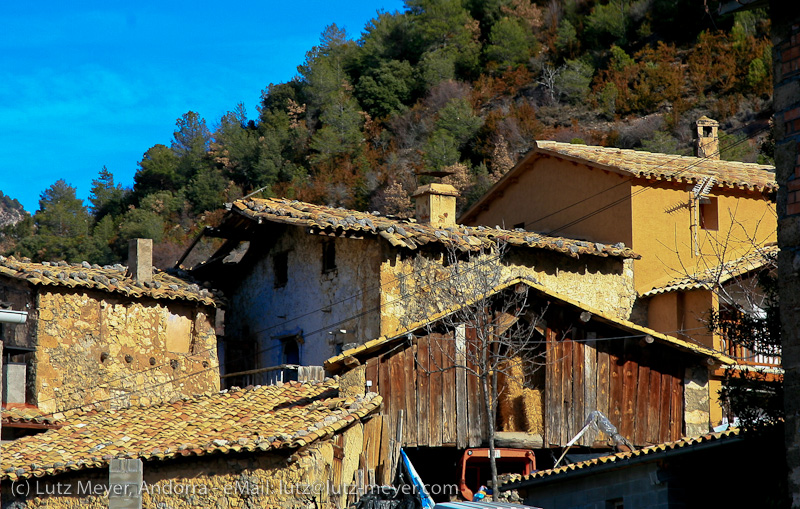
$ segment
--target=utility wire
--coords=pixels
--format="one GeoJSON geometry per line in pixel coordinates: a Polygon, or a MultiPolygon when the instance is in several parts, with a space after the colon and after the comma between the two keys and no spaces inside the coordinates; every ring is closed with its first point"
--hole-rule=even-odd
{"type": "MultiPolygon", "coordinates": [[[[625,179],[621,182],[590,195],[562,208],[533,220],[525,222],[525,226],[532,225],[544,220],[621,186],[627,184],[640,177],[631,176],[625,179]]],[[[626,196],[602,207],[566,224],[550,230],[547,235],[552,235],[556,232],[575,225],[627,200],[638,194],[650,189],[652,187],[644,187],[628,196],[626,196]]],[[[672,177],[677,176],[709,160],[717,160],[710,157],[714,156],[718,156],[723,149],[719,149],[715,154],[701,158],[678,171],[673,174],[672,177]]],[[[744,143],[764,132],[770,128],[764,127],[757,130],[747,137],[735,141],[725,147],[724,151],[744,143]]],[[[680,159],[685,156],[675,156],[675,157],[653,167],[653,169],[657,169],[680,159]]]]}

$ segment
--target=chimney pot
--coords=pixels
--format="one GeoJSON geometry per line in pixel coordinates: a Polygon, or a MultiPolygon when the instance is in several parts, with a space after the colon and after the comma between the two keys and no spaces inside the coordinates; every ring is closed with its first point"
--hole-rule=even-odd
{"type": "Polygon", "coordinates": [[[128,269],[128,276],[132,277],[135,281],[141,283],[152,282],[153,271],[152,258],[152,239],[137,238],[129,240],[128,269]]]}
{"type": "Polygon", "coordinates": [[[439,227],[455,225],[456,215],[456,199],[460,193],[451,185],[438,183],[432,183],[420,187],[411,195],[415,198],[416,208],[416,218],[419,224],[428,224],[439,227]]]}
{"type": "Polygon", "coordinates": [[[694,133],[695,143],[695,157],[720,160],[718,131],[719,123],[715,120],[711,119],[706,116],[702,116],[695,123],[696,128],[694,133]]]}

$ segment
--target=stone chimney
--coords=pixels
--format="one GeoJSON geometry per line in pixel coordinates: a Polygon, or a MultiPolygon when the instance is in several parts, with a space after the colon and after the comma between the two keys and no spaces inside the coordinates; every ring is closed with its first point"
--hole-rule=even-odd
{"type": "Polygon", "coordinates": [[[432,183],[418,188],[412,195],[416,203],[416,218],[419,224],[430,224],[433,226],[441,227],[455,225],[456,215],[456,199],[459,195],[458,191],[451,185],[438,183],[432,183]]]}
{"type": "Polygon", "coordinates": [[[152,282],[153,269],[152,260],[152,252],[153,250],[152,239],[137,238],[129,240],[128,267],[128,275],[138,282],[143,283],[152,282]]]}
{"type": "Polygon", "coordinates": [[[694,135],[695,141],[695,157],[706,158],[716,160],[720,160],[719,153],[718,122],[705,116],[698,118],[695,124],[696,128],[694,135]]]}

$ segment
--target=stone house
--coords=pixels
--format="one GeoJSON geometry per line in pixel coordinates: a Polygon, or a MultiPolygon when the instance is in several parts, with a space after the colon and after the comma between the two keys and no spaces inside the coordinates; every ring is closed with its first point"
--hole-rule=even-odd
{"type": "MultiPolygon", "coordinates": [[[[227,239],[218,252],[192,272],[195,277],[210,280],[230,298],[222,363],[226,374],[287,364],[321,365],[324,360],[355,344],[375,337],[391,335],[402,328],[409,308],[429,294],[414,278],[427,268],[432,270],[482,266],[491,263],[502,268],[504,278],[523,275],[572,297],[602,309],[615,316],[627,317],[632,306],[631,263],[638,255],[622,245],[609,245],[497,228],[459,226],[454,223],[456,191],[450,185],[430,184],[417,191],[417,219],[404,219],[280,199],[243,199],[229,205],[230,212],[212,234],[227,239]],[[499,240],[507,246],[503,265],[498,265],[491,252],[499,240]]],[[[435,286],[446,287],[447,274],[435,286]]]]}
{"type": "Polygon", "coordinates": [[[368,441],[370,425],[366,420],[381,405],[381,398],[374,394],[347,396],[333,379],[318,383],[290,382],[282,385],[230,390],[151,406],[137,406],[114,411],[95,411],[77,415],[61,428],[1,445],[3,468],[0,474],[3,506],[48,507],[108,507],[116,491],[109,486],[109,464],[116,459],[142,460],[141,503],[145,507],[345,507],[351,487],[363,488],[368,478],[366,458],[373,457],[374,441],[368,441]]]}
{"type": "Polygon", "coordinates": [[[102,267],[85,263],[47,262],[33,263],[28,260],[0,257],[0,299],[13,309],[28,311],[27,322],[18,325],[0,324],[0,336],[3,346],[3,406],[29,406],[44,416],[63,418],[61,414],[93,404],[106,408],[148,403],[220,390],[215,322],[220,296],[196,285],[185,275],[170,273],[153,268],[149,257],[151,242],[134,241],[131,268],[120,265],[102,267]]]}
{"type": "MultiPolygon", "coordinates": [[[[642,256],[633,262],[633,276],[637,297],[630,320],[667,334],[677,335],[737,356],[734,346],[719,335],[710,333],[707,326],[710,311],[719,312],[739,304],[729,297],[721,285],[739,281],[739,275],[728,277],[731,266],[748,265],[751,274],[760,268],[750,266],[754,259],[763,259],[764,252],[772,252],[776,237],[775,193],[777,189],[774,168],[770,166],[719,160],[718,123],[703,116],[696,124],[696,157],[691,157],[537,140],[536,148],[458,219],[468,225],[506,225],[606,243],[623,242],[642,256]],[[722,277],[718,282],[709,280],[712,275],[722,277]],[[700,284],[683,284],[691,280],[700,284]]],[[[716,397],[721,382],[717,378],[712,385],[712,397],[716,397]]],[[[723,414],[716,410],[714,422],[718,424],[723,414]]],[[[753,356],[744,354],[742,361],[753,356]]]]}
{"type": "MultiPolygon", "coordinates": [[[[500,379],[496,442],[500,446],[535,450],[537,469],[552,463],[552,447],[563,448],[580,431],[592,411],[601,411],[629,442],[639,448],[709,432],[708,367],[732,365],[733,360],[711,349],[634,324],[523,279],[515,279],[496,287],[476,305],[492,306],[508,302],[508,292],[527,292],[524,303],[532,310],[546,309],[537,322],[533,347],[542,351],[536,358],[523,354],[541,366],[533,373],[505,369],[500,379]]],[[[471,346],[480,342],[472,323],[457,324],[466,317],[485,322],[478,313],[467,312],[450,321],[444,319],[459,312],[453,308],[394,336],[377,338],[325,361],[326,371],[338,374],[349,386],[379,393],[385,401],[380,413],[390,438],[400,434],[400,442],[426,482],[446,484],[457,480],[459,475],[444,458],[452,459],[472,447],[488,447],[487,407],[482,401],[478,374],[481,368],[471,346]]],[[[591,430],[576,441],[573,451],[580,454],[611,450],[614,445],[609,436],[591,430]]],[[[519,321],[530,320],[527,310],[514,317],[519,321]]]]}
{"type": "Polygon", "coordinates": [[[580,461],[556,468],[540,470],[527,476],[508,476],[501,484],[501,495],[509,500],[547,509],[576,507],[598,509],[621,507],[680,508],[701,506],[710,497],[722,507],[783,507],[782,478],[785,467],[780,459],[781,437],[774,430],[758,435],[732,430],[653,445],[633,452],[623,452],[580,461]],[[748,468],[743,463],[743,457],[756,463],[759,468],[748,468]]]}

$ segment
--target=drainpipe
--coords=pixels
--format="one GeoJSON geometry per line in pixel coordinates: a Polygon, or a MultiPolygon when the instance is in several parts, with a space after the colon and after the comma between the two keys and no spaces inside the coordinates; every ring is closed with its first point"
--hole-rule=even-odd
{"type": "Polygon", "coordinates": [[[28,312],[20,311],[16,311],[0,309],[0,323],[20,324],[24,324],[27,320],[28,312]]]}

